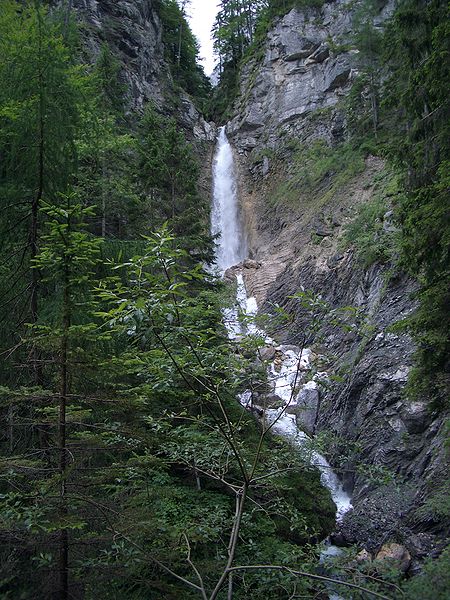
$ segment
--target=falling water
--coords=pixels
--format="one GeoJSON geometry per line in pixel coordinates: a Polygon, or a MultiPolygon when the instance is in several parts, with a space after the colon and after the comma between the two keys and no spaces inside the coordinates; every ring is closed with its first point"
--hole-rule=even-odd
{"type": "MultiPolygon", "coordinates": [[[[216,254],[216,264],[222,274],[229,268],[240,263],[246,258],[247,248],[239,213],[236,178],[232,151],[223,126],[220,131],[213,169],[213,201],[211,219],[211,233],[219,236],[216,254]]],[[[273,432],[288,439],[301,451],[305,451],[308,438],[297,426],[295,416],[287,412],[286,408],[296,403],[297,394],[295,390],[297,382],[297,375],[299,368],[309,368],[310,350],[299,352],[281,346],[276,349],[283,354],[283,362],[280,370],[276,372],[273,363],[268,370],[269,380],[274,381],[273,392],[283,399],[285,405],[280,408],[264,411],[266,420],[273,423],[273,432]]],[[[237,282],[236,307],[223,310],[225,324],[231,340],[243,334],[258,335],[265,337],[267,346],[276,344],[250,321],[257,313],[256,298],[248,298],[242,273],[237,272],[237,282]],[[243,328],[239,318],[239,312],[247,316],[250,322],[243,328]]],[[[328,488],[336,505],[338,522],[352,507],[350,497],[344,490],[342,484],[324,457],[313,450],[310,454],[310,460],[320,471],[322,484],[328,488]]],[[[251,403],[251,391],[240,394],[239,400],[244,407],[251,403]]],[[[322,558],[335,553],[339,550],[330,545],[322,554],[322,558]]],[[[301,387],[317,385],[313,380],[301,387]]],[[[339,596],[332,594],[329,600],[338,600],[339,596]]]]}
{"type": "Polygon", "coordinates": [[[233,153],[225,132],[225,127],[221,127],[220,131],[213,169],[213,202],[211,214],[211,235],[219,235],[216,257],[216,264],[222,274],[230,267],[239,263],[246,258],[247,251],[243,229],[239,213],[237,189],[233,153]]]}

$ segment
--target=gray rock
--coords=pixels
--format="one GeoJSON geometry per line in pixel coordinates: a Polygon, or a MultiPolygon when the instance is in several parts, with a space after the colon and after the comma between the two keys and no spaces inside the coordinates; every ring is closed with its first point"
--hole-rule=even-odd
{"type": "Polygon", "coordinates": [[[265,395],[262,395],[259,399],[260,404],[265,408],[280,408],[284,403],[283,399],[279,396],[275,394],[269,394],[265,395]]]}
{"type": "Polygon", "coordinates": [[[344,55],[338,57],[338,58],[327,63],[324,74],[323,91],[332,91],[347,84],[349,79],[351,69],[348,58],[348,57],[344,55]]]}
{"type": "Polygon", "coordinates": [[[247,259],[243,261],[243,267],[247,269],[258,269],[261,267],[261,263],[255,260],[249,259],[247,259]]]}
{"type": "Polygon", "coordinates": [[[310,434],[314,433],[319,407],[319,391],[315,382],[310,382],[304,386],[297,396],[295,410],[296,420],[298,427],[310,434]]]}
{"type": "Polygon", "coordinates": [[[268,346],[259,350],[259,357],[264,361],[270,361],[274,359],[276,354],[275,348],[272,346],[268,346]]]}
{"type": "Polygon", "coordinates": [[[418,401],[405,404],[401,412],[402,420],[408,432],[412,434],[422,433],[430,423],[431,419],[431,416],[429,412],[427,403],[418,401]]]}
{"type": "MultiPolygon", "coordinates": [[[[162,25],[152,0],[101,0],[73,0],[73,7],[78,19],[87,25],[82,31],[82,40],[90,60],[94,63],[105,39],[121,65],[120,77],[126,85],[127,106],[130,111],[139,110],[150,100],[165,113],[167,109],[167,96],[173,93],[173,83],[169,67],[165,59],[165,51],[162,39],[162,25]]],[[[181,107],[177,116],[184,127],[197,138],[207,141],[213,141],[215,137],[215,129],[212,124],[207,124],[194,106],[189,96],[177,90],[181,107]]],[[[55,0],[55,3],[62,4],[62,0],[55,0]]]]}

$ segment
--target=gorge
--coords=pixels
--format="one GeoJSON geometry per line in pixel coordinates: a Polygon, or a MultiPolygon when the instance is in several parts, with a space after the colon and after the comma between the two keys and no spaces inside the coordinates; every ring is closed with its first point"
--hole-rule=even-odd
{"type": "Polygon", "coordinates": [[[448,64],[448,6],[441,0],[235,0],[221,1],[213,35],[218,57],[217,86],[212,87],[198,63],[198,47],[185,15],[186,3],[173,0],[4,0],[0,9],[0,250],[0,417],[0,598],[16,600],[156,600],[325,599],[446,600],[449,592],[448,428],[448,175],[448,64]]]}

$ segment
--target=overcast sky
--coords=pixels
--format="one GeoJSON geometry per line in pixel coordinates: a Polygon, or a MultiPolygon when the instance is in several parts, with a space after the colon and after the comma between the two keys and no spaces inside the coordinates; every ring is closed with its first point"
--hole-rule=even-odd
{"type": "Polygon", "coordinates": [[[218,8],[217,9],[218,0],[191,0],[190,6],[186,7],[191,26],[194,33],[199,40],[201,46],[201,50],[200,54],[206,75],[211,75],[214,67],[213,48],[213,43],[211,37],[211,30],[218,8]]]}

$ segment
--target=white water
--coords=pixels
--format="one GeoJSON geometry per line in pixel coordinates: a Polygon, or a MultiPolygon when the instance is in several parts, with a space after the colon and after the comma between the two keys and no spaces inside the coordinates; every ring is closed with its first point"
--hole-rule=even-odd
{"type": "Polygon", "coordinates": [[[274,393],[280,397],[284,403],[280,408],[265,410],[265,417],[268,425],[273,424],[273,431],[287,439],[303,452],[309,452],[308,460],[320,470],[322,484],[329,489],[333,500],[336,505],[337,511],[336,517],[338,521],[352,508],[350,496],[346,493],[339,479],[324,456],[314,450],[308,450],[310,438],[297,427],[296,417],[288,411],[297,405],[301,389],[317,389],[318,385],[314,380],[301,384],[301,373],[310,367],[311,350],[306,349],[299,353],[279,345],[278,349],[283,358],[282,364],[277,369],[274,363],[270,366],[269,375],[274,382],[274,393]]]}
{"type": "MultiPolygon", "coordinates": [[[[308,436],[297,427],[295,415],[286,411],[297,403],[299,394],[298,390],[307,387],[317,387],[317,381],[301,383],[301,372],[309,369],[311,353],[308,348],[301,352],[280,346],[275,349],[282,358],[281,363],[271,364],[268,370],[268,377],[273,383],[273,392],[283,399],[283,406],[276,409],[265,409],[264,415],[267,425],[273,424],[272,431],[286,438],[303,453],[309,452],[309,460],[320,470],[322,484],[328,488],[336,505],[338,522],[352,507],[350,497],[344,490],[339,479],[323,456],[314,450],[308,450],[308,436]]],[[[220,234],[216,254],[216,263],[222,274],[230,267],[236,265],[246,258],[246,246],[239,214],[236,179],[232,151],[223,127],[220,132],[214,163],[213,178],[214,178],[211,229],[212,234],[220,234]]],[[[224,320],[231,340],[243,335],[259,335],[264,337],[267,345],[274,345],[273,341],[251,321],[258,309],[255,297],[248,298],[242,274],[238,272],[236,303],[234,308],[224,310],[224,320]],[[240,315],[244,315],[244,324],[240,315]]],[[[243,406],[248,407],[252,394],[248,391],[241,394],[239,400],[243,406]]],[[[329,548],[324,553],[330,554],[333,550],[329,548]]]]}
{"type": "Polygon", "coordinates": [[[239,263],[246,258],[247,250],[242,226],[239,215],[237,188],[233,156],[233,152],[226,136],[225,127],[221,127],[220,131],[213,169],[213,202],[211,214],[211,235],[220,235],[216,253],[216,264],[222,274],[230,267],[239,263]]]}

